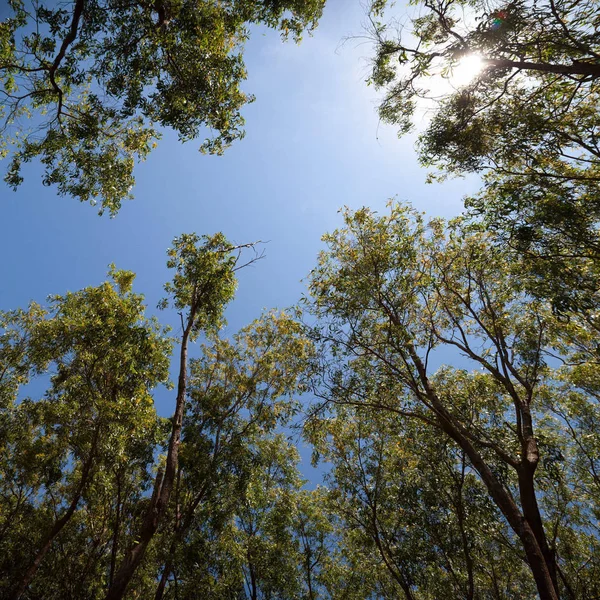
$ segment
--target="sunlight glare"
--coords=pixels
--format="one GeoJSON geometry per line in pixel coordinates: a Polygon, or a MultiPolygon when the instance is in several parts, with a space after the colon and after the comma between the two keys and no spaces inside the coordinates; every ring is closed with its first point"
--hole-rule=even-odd
{"type": "Polygon", "coordinates": [[[449,78],[451,85],[455,88],[463,87],[469,84],[479,73],[483,67],[483,61],[480,55],[474,54],[469,54],[461,58],[457,66],[453,69],[452,74],[449,78]]]}

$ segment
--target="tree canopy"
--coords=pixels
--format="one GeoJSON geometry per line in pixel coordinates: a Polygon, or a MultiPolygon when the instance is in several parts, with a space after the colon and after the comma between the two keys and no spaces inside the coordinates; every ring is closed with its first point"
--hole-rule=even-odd
{"type": "Polygon", "coordinates": [[[242,50],[253,26],[262,24],[280,31],[283,37],[299,41],[303,32],[312,30],[320,17],[325,0],[229,0],[221,2],[206,0],[76,0],[66,3],[45,3],[10,0],[11,15],[0,24],[0,153],[9,159],[5,181],[15,189],[22,181],[22,164],[38,158],[44,167],[43,184],[56,186],[58,192],[96,205],[114,216],[123,200],[132,196],[134,162],[146,158],[160,136],[160,128],[173,128],[182,142],[205,136],[201,150],[219,154],[243,135],[242,107],[254,98],[240,89],[246,75],[242,50]]]}
{"type": "Polygon", "coordinates": [[[235,271],[253,260],[239,263],[243,248],[233,248],[221,234],[203,238],[190,234],[176,238],[167,263],[175,270],[173,281],[165,286],[182,321],[178,380],[172,419],[158,418],[153,401],[154,387],[169,384],[169,360],[174,340],[156,320],[144,317],[143,297],[132,292],[133,273],[112,269],[110,282],[52,299],[47,309],[32,303],[28,309],[1,313],[0,345],[2,405],[0,411],[0,545],[2,549],[0,594],[7,598],[76,598],[171,597],[174,588],[188,597],[296,597],[305,586],[318,586],[320,560],[303,561],[298,539],[302,530],[304,553],[328,534],[328,521],[313,507],[298,471],[297,449],[279,431],[299,409],[294,396],[312,348],[300,325],[284,313],[269,312],[230,339],[219,337],[223,308],[235,293],[235,271]],[[198,357],[188,359],[189,341],[203,334],[205,342],[198,357]],[[25,396],[19,390],[41,379],[47,391],[25,396]]]}
{"type": "Polygon", "coordinates": [[[354,552],[370,555],[386,573],[391,597],[420,598],[529,597],[536,588],[541,600],[598,596],[597,460],[587,442],[589,434],[570,424],[583,418],[598,422],[596,329],[581,317],[565,322],[552,313],[550,303],[529,296],[522,265],[484,233],[461,219],[446,225],[438,219],[429,223],[406,207],[395,205],[382,217],[366,209],[345,212],[345,227],[324,237],[327,246],[311,276],[308,309],[317,319],[312,335],[320,344],[315,393],[321,398],[307,431],[318,453],[334,464],[329,479],[333,504],[345,523],[344,536],[354,552]],[[463,366],[437,365],[443,348],[463,356],[463,366]]]}
{"type": "MultiPolygon", "coordinates": [[[[369,17],[377,47],[372,81],[386,91],[380,115],[407,133],[419,102],[430,99],[438,76],[449,80],[464,58],[477,55],[483,66],[470,83],[444,93],[419,141],[422,162],[447,174],[483,173],[484,190],[467,201],[468,212],[451,220],[427,218],[407,204],[390,201],[385,211],[342,209],[342,226],[326,235],[304,297],[293,310],[269,310],[234,334],[225,334],[226,311],[236,296],[238,271],[261,260],[260,241],[234,245],[225,235],[180,234],[166,251],[171,276],[157,309],[170,312],[175,331],[148,315],[143,296],[134,291],[135,274],[110,265],[107,282],[0,313],[0,597],[12,600],[380,600],[597,600],[600,596],[600,365],[598,81],[600,77],[600,10],[593,0],[520,0],[507,4],[471,0],[422,0],[406,24],[388,20],[386,0],[373,0],[369,17]],[[308,448],[318,472],[309,482],[302,476],[301,453],[308,448]],[[168,419],[156,413],[157,390],[172,400],[168,419]]],[[[316,25],[324,0],[78,0],[47,6],[11,0],[12,16],[0,24],[4,155],[11,157],[7,182],[18,186],[23,163],[38,157],[46,167],[45,183],[115,214],[132,184],[132,162],[149,152],[159,126],[175,128],[183,141],[216,131],[202,148],[217,153],[242,135],[242,46],[254,25],[264,24],[296,39],[316,25]]]]}
{"type": "Polygon", "coordinates": [[[181,326],[176,339],[154,318],[146,317],[142,297],[132,291],[134,274],[112,268],[109,282],[52,298],[47,308],[33,303],[26,309],[0,313],[0,502],[1,594],[12,599],[215,598],[336,600],[372,598],[418,600],[533,597],[586,600],[598,596],[600,492],[597,325],[588,314],[557,315],[549,302],[529,295],[524,265],[467,219],[428,221],[407,206],[390,204],[389,213],[380,216],[367,209],[344,212],[345,226],[325,236],[326,247],[309,279],[309,293],[301,312],[310,326],[283,312],[268,312],[230,338],[222,337],[223,309],[235,294],[235,272],[261,255],[243,256],[254,244],[234,247],[222,236],[179,235],[168,252],[168,264],[175,272],[160,307],[178,312],[181,326]],[[306,487],[292,430],[300,426],[316,460],[328,465],[322,486],[306,487]],[[152,395],[159,384],[175,390],[172,418],[157,416],[152,395]],[[177,386],[169,383],[170,354],[177,340],[177,386]],[[299,401],[308,389],[314,396],[310,405],[299,401]],[[203,343],[195,353],[189,343],[202,337],[203,343]]]}
{"type": "Polygon", "coordinates": [[[485,189],[476,197],[468,200],[467,206],[521,254],[527,255],[539,274],[538,289],[554,297],[557,309],[587,308],[597,288],[600,153],[598,123],[600,67],[600,9],[595,1],[547,0],[540,2],[464,2],[460,0],[427,0],[415,3],[415,17],[397,20],[385,14],[386,1],[372,2],[372,34],[377,45],[371,81],[386,91],[380,109],[381,118],[398,126],[401,134],[410,129],[416,104],[436,97],[433,115],[418,144],[422,164],[456,175],[474,172],[484,173],[485,189]],[[454,73],[468,57],[479,57],[481,69],[467,85],[452,86],[454,73]],[[435,84],[436,76],[447,81],[446,89],[435,84]]]}

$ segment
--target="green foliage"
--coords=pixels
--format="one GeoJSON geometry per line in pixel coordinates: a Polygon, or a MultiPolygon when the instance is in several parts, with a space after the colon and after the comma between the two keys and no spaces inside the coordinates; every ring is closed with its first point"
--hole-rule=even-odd
{"type": "Polygon", "coordinates": [[[450,599],[460,597],[533,597],[535,593],[514,540],[462,452],[456,449],[446,437],[434,434],[421,424],[410,421],[401,422],[394,414],[348,406],[338,406],[332,418],[313,421],[306,433],[314,439],[324,458],[334,466],[328,476],[328,509],[342,521],[338,526],[344,548],[357,562],[368,565],[375,577],[375,587],[380,597],[450,599]]]}
{"type": "MultiPolygon", "coordinates": [[[[172,340],[156,320],[144,317],[143,297],[133,292],[134,273],[110,268],[111,281],[0,316],[0,597],[29,600],[125,598],[241,600],[494,599],[589,600],[600,597],[600,442],[598,320],[598,8],[594,2],[549,1],[492,6],[482,2],[425,0],[411,24],[417,47],[391,37],[383,19],[387,2],[376,0],[371,15],[377,46],[372,82],[388,91],[380,113],[406,133],[425,85],[436,72],[449,79],[463,56],[477,51],[486,67],[472,83],[443,99],[420,143],[422,162],[455,173],[486,171],[485,189],[467,204],[478,217],[427,221],[409,207],[391,204],[387,214],[344,210],[344,226],[323,238],[327,245],[310,277],[306,313],[315,319],[308,328],[284,312],[269,312],[230,338],[221,337],[225,308],[236,294],[236,271],[260,258],[253,243],[234,247],[223,235],[175,237],[166,262],[174,275],[159,306],[179,313],[181,324],[178,384],[172,419],[157,417],[152,390],[168,383],[172,340]],[[327,463],[326,486],[308,491],[298,469],[299,453],[288,433],[304,417],[299,396],[309,388],[316,397],[302,429],[316,461],[327,463]],[[245,264],[239,260],[247,248],[256,252],[245,264]],[[189,342],[204,339],[195,356],[189,342]]],[[[217,132],[202,148],[217,153],[242,135],[242,46],[252,24],[263,23],[297,39],[320,16],[322,0],[175,0],[133,3],[79,0],[50,8],[11,0],[12,16],[0,25],[0,70],[3,84],[4,154],[12,154],[7,181],[19,185],[21,164],[38,157],[46,167],[45,183],[115,213],[132,184],[132,163],[152,148],[156,126],[174,127],[183,141],[197,137],[206,125],[217,132]],[[31,116],[34,130],[10,137],[9,130],[31,116]]]]}
{"type": "MultiPolygon", "coordinates": [[[[53,298],[47,311],[33,304],[28,310],[2,314],[3,340],[3,372],[8,375],[7,385],[12,386],[12,398],[2,408],[0,450],[0,510],[2,557],[2,596],[13,592],[36,557],[45,557],[30,590],[33,598],[43,590],[45,597],[55,597],[69,577],[62,564],[66,558],[59,553],[44,550],[47,542],[57,535],[72,549],[75,562],[89,556],[84,549],[93,543],[106,543],[110,538],[96,531],[100,514],[109,522],[114,518],[109,490],[114,490],[115,477],[128,477],[135,487],[129,491],[137,499],[148,481],[146,470],[153,461],[154,446],[161,438],[151,394],[152,388],[167,381],[171,342],[155,321],[144,318],[142,297],[108,283],[53,298]],[[50,375],[46,393],[36,399],[26,398],[17,403],[17,385],[42,374],[50,375]],[[76,510],[81,501],[88,509],[76,510]],[[92,517],[94,513],[96,505],[100,513],[92,517]]],[[[81,593],[82,578],[91,577],[87,583],[101,589],[104,578],[100,561],[92,573],[81,573],[68,584],[74,594],[81,593]]],[[[113,270],[114,281],[132,279],[132,274],[113,270]]],[[[77,569],[76,564],[70,561],[69,569],[77,569]]]]}
{"type": "MultiPolygon", "coordinates": [[[[155,506],[156,484],[169,461],[169,431],[173,424],[156,416],[152,391],[158,384],[167,384],[172,341],[154,319],[144,318],[143,298],[132,291],[134,274],[111,267],[109,283],[51,298],[47,309],[33,304],[28,309],[0,314],[0,388],[3,402],[0,408],[0,596],[9,598],[105,598],[132,549],[139,545],[147,513],[155,506]],[[28,382],[35,386],[40,378],[48,389],[25,398],[28,382]]],[[[321,564],[331,564],[323,550],[332,530],[326,514],[311,503],[312,493],[302,490],[296,447],[281,432],[299,412],[297,393],[315,351],[299,323],[283,312],[269,312],[228,340],[218,336],[224,304],[233,297],[241,247],[233,249],[221,234],[202,239],[194,235],[180,235],[169,252],[169,266],[175,270],[173,281],[165,287],[193,337],[201,333],[207,337],[198,357],[183,363],[186,402],[177,405],[183,410],[173,489],[141,562],[133,570],[126,597],[253,598],[314,598],[321,584],[321,564]]]]}
{"type": "Polygon", "coordinates": [[[298,589],[298,578],[292,529],[296,494],[303,483],[298,475],[296,450],[275,430],[289,422],[298,409],[293,397],[299,377],[312,350],[299,325],[284,314],[270,313],[245,328],[230,341],[218,338],[202,348],[202,357],[191,362],[189,397],[182,440],[179,475],[175,491],[179,516],[169,515],[170,523],[157,547],[167,550],[157,563],[165,596],[176,584],[183,594],[199,594],[207,598],[238,597],[253,577],[255,593],[260,589],[268,596],[276,588],[281,597],[294,597],[294,593],[282,591],[298,589]]]}
{"type": "Polygon", "coordinates": [[[530,292],[553,300],[556,311],[589,310],[598,289],[597,284],[600,156],[598,119],[600,68],[598,61],[600,9],[594,1],[549,0],[501,3],[426,0],[414,3],[422,9],[400,29],[392,17],[383,21],[385,2],[373,3],[373,32],[376,48],[372,81],[387,91],[380,108],[381,118],[397,125],[402,134],[410,129],[415,105],[436,106],[429,124],[418,140],[422,164],[457,176],[470,172],[486,173],[484,190],[466,202],[472,213],[481,219],[483,227],[497,231],[500,243],[511,245],[538,277],[530,292]],[[468,85],[452,87],[453,76],[465,57],[479,55],[483,68],[468,85]],[[447,80],[446,90],[442,93],[437,82],[447,80]]]}
{"type": "MultiPolygon", "coordinates": [[[[173,240],[173,248],[168,250],[167,267],[175,270],[173,281],[165,284],[165,290],[172,300],[173,307],[179,311],[186,310],[192,320],[191,329],[194,338],[202,331],[217,330],[223,325],[223,311],[225,306],[234,296],[237,284],[234,273],[238,259],[231,253],[235,248],[230,245],[221,233],[212,236],[205,236],[201,238],[195,234],[184,234],[173,240]]],[[[169,299],[162,299],[158,307],[165,309],[169,304],[169,299]]]]}
{"type": "Polygon", "coordinates": [[[240,89],[246,75],[242,53],[252,25],[263,24],[299,41],[304,31],[314,29],[321,14],[324,0],[235,0],[218,3],[206,0],[142,0],[134,3],[121,0],[74,0],[66,4],[28,2],[11,1],[12,14],[0,24],[0,117],[1,121],[0,156],[11,157],[5,181],[15,189],[22,181],[22,164],[38,158],[44,167],[43,184],[56,186],[60,195],[70,195],[92,204],[100,203],[100,210],[116,215],[123,200],[131,197],[134,162],[145,158],[160,136],[159,127],[174,128],[182,142],[206,135],[201,151],[220,154],[234,141],[244,136],[241,108],[254,99],[240,89]],[[31,118],[30,128],[24,122],[31,118]]]}
{"type": "Polygon", "coordinates": [[[180,312],[183,327],[176,409],[172,420],[158,418],[152,389],[167,382],[172,341],[155,320],[144,317],[143,298],[132,291],[134,274],[111,267],[109,283],[50,299],[49,305],[2,313],[0,337],[0,595],[27,599],[106,598],[130,557],[143,542],[144,552],[129,574],[123,598],[335,600],[494,598],[593,598],[598,595],[600,492],[597,323],[588,313],[561,319],[547,302],[531,298],[527,270],[489,235],[465,220],[428,222],[408,207],[390,205],[389,214],[377,215],[366,209],[344,212],[345,226],[324,237],[327,245],[311,275],[307,311],[317,318],[309,329],[284,312],[268,312],[229,339],[218,334],[224,307],[234,294],[241,251],[253,244],[233,248],[223,236],[179,235],[167,255],[175,277],[166,287],[170,299],[162,304],[180,312]],[[317,399],[304,423],[305,439],[328,468],[324,486],[308,491],[298,469],[298,449],[286,434],[303,414],[299,396],[309,385],[317,399]],[[186,335],[205,337],[195,356],[188,360],[186,335]],[[463,355],[460,367],[441,364],[444,348],[463,355]],[[163,506],[158,503],[170,467],[174,476],[163,506]],[[535,557],[541,556],[552,587],[545,584],[535,557]],[[148,536],[145,526],[160,511],[148,536]]]}
{"type": "Polygon", "coordinates": [[[311,275],[308,310],[317,318],[312,337],[319,342],[322,381],[316,391],[323,402],[315,406],[306,432],[317,454],[334,465],[328,479],[333,510],[342,521],[343,544],[362,559],[378,565],[380,594],[406,598],[531,597],[537,590],[541,598],[594,597],[598,565],[592,559],[598,539],[596,518],[594,436],[586,437],[596,423],[596,328],[584,317],[560,320],[547,302],[534,300],[528,293],[527,271],[509,251],[495,246],[493,237],[459,219],[447,225],[436,219],[427,224],[409,208],[392,205],[388,214],[380,216],[366,209],[344,212],[345,227],[323,237],[327,245],[311,275]],[[462,354],[463,370],[449,366],[431,367],[449,356],[448,351],[462,354]],[[543,556],[548,575],[537,573],[532,556],[543,556]],[[529,525],[535,542],[523,531],[529,525]],[[531,572],[522,569],[525,555],[531,572]],[[560,357],[564,367],[551,366],[560,357]]]}

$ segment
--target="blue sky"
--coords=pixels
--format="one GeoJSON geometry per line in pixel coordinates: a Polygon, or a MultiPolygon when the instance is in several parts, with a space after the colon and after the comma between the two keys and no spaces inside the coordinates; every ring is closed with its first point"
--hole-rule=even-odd
{"type": "MultiPolygon", "coordinates": [[[[244,88],[258,99],[244,109],[248,134],[222,157],[205,157],[198,152],[199,143],[182,144],[168,131],[147,161],[136,168],[135,200],[125,203],[117,218],[98,217],[96,209],[70,198],[56,197],[55,189],[42,187],[38,164],[27,168],[25,182],[16,193],[0,186],[2,209],[1,255],[5,257],[0,280],[0,309],[23,307],[32,299],[42,303],[49,294],[60,294],[104,281],[109,263],[137,272],[135,290],[145,294],[152,314],[169,274],[165,266],[165,252],[174,236],[184,232],[211,233],[222,230],[229,239],[238,243],[267,239],[266,258],[240,274],[239,294],[228,310],[229,333],[256,319],[264,308],[292,306],[304,291],[302,280],[315,264],[322,234],[341,224],[340,206],[356,208],[366,205],[382,211],[388,198],[395,196],[432,215],[448,217],[460,213],[463,196],[476,190],[478,181],[458,179],[439,185],[425,185],[426,172],[418,166],[411,137],[398,140],[394,129],[379,123],[376,111],[377,93],[365,84],[371,47],[353,39],[340,46],[345,36],[362,34],[365,15],[360,0],[329,0],[318,29],[299,46],[292,43],[282,44],[277,34],[257,29],[247,47],[246,59],[249,76],[244,88]]],[[[172,412],[172,395],[159,393],[158,410],[164,415],[172,412]]],[[[162,322],[174,322],[171,315],[159,314],[162,322]]]]}

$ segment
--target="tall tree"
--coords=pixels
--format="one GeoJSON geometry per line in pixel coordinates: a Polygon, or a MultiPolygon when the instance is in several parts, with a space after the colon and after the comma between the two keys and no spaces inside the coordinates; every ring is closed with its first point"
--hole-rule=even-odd
{"type": "Polygon", "coordinates": [[[494,229],[527,260],[539,276],[532,290],[553,297],[557,310],[588,309],[598,288],[598,222],[600,218],[600,158],[598,108],[600,100],[600,9],[595,1],[559,0],[496,2],[452,0],[426,0],[414,3],[421,9],[398,28],[393,18],[384,17],[386,0],[373,1],[372,32],[377,45],[372,81],[386,90],[380,111],[382,118],[399,126],[401,133],[409,130],[416,104],[437,96],[433,117],[418,142],[422,163],[452,174],[485,173],[485,189],[467,202],[474,213],[483,216],[485,226],[494,229]],[[481,70],[468,85],[452,87],[454,73],[467,58],[476,56],[481,62],[481,70]],[[445,89],[436,83],[444,78],[447,82],[445,89]]]}
{"type": "MultiPolygon", "coordinates": [[[[294,395],[298,379],[312,347],[303,335],[299,324],[284,314],[271,313],[265,315],[235,335],[232,340],[216,338],[203,348],[201,358],[191,360],[188,399],[182,435],[181,456],[174,495],[169,514],[157,546],[165,550],[159,553],[160,579],[155,595],[156,600],[163,598],[176,586],[182,595],[187,590],[209,598],[227,595],[227,590],[239,587],[243,579],[239,557],[244,555],[235,524],[252,494],[259,493],[270,470],[282,472],[281,479],[269,483],[272,496],[281,492],[293,496],[300,481],[296,465],[295,451],[286,440],[275,440],[276,428],[288,423],[297,410],[294,395]],[[217,582],[211,575],[215,570],[221,574],[217,582]]],[[[272,506],[261,507],[263,518],[272,519],[272,506]]],[[[285,532],[290,527],[284,522],[285,532]]],[[[288,547],[282,554],[290,553],[288,547]]]]}
{"type": "Polygon", "coordinates": [[[139,597],[202,597],[296,598],[310,588],[310,599],[320,597],[322,563],[333,566],[324,539],[332,533],[329,521],[312,502],[313,494],[303,491],[295,445],[278,430],[297,414],[300,377],[314,351],[300,324],[284,313],[269,312],[228,340],[218,336],[225,306],[234,294],[243,247],[232,248],[221,234],[209,237],[180,235],[169,252],[169,265],[175,272],[163,306],[170,304],[180,313],[183,341],[179,359],[181,367],[173,419],[157,419],[151,392],[154,385],[167,381],[172,340],[154,319],[145,319],[142,297],[131,292],[133,273],[112,270],[112,282],[54,298],[47,310],[32,303],[28,310],[0,313],[0,574],[0,594],[6,598],[75,600],[82,597],[99,600],[108,593],[139,597]],[[187,360],[189,342],[204,334],[207,339],[198,358],[187,360]],[[23,398],[28,383],[48,383],[46,394],[23,398]]]}
{"type": "MultiPolygon", "coordinates": [[[[234,272],[261,257],[256,256],[245,264],[238,264],[242,249],[255,246],[251,244],[233,247],[221,233],[201,238],[194,234],[185,234],[175,239],[169,253],[168,267],[175,270],[173,281],[164,285],[174,310],[179,311],[182,330],[176,400],[170,436],[164,466],[159,467],[151,497],[136,539],[126,553],[113,579],[106,600],[115,600],[123,597],[130,582],[142,560],[149,545],[166,513],[177,476],[180,447],[186,398],[188,391],[188,347],[190,342],[196,340],[201,333],[215,333],[222,326],[224,308],[233,298],[237,284],[234,272]]],[[[169,298],[165,298],[159,306],[166,308],[169,304],[169,298]]]]}
{"type": "MultiPolygon", "coordinates": [[[[325,404],[311,416],[305,431],[321,458],[333,468],[326,474],[327,492],[325,503],[328,512],[340,521],[335,532],[341,537],[340,545],[357,562],[368,566],[375,578],[374,588],[381,597],[416,599],[492,598],[496,600],[535,596],[535,588],[528,574],[517,539],[507,526],[471,467],[464,452],[442,433],[414,420],[400,420],[393,411],[375,410],[358,402],[346,402],[336,393],[334,404],[325,404]]],[[[374,382],[364,372],[361,393],[367,394],[374,382]]],[[[447,383],[458,389],[456,377],[447,383]]],[[[335,396],[321,393],[327,402],[335,396]]]]}
{"type": "MultiPolygon", "coordinates": [[[[31,375],[51,374],[49,387],[44,397],[36,401],[26,399],[15,406],[16,386],[11,403],[2,408],[2,543],[4,547],[4,596],[17,600],[23,596],[64,531],[77,521],[80,505],[102,478],[103,471],[124,460],[143,469],[151,462],[157,424],[150,389],[167,380],[170,342],[157,324],[144,318],[141,297],[130,292],[133,273],[112,271],[113,282],[55,299],[47,312],[33,304],[27,312],[20,311],[3,314],[2,354],[9,357],[4,372],[20,373],[24,384],[31,375]]],[[[48,592],[52,586],[42,580],[39,585],[48,592]]]]}
{"type": "MultiPolygon", "coordinates": [[[[480,481],[503,520],[519,541],[541,600],[556,600],[573,589],[573,553],[561,540],[571,537],[579,539],[580,548],[596,544],[578,530],[577,519],[564,518],[565,505],[584,507],[588,497],[569,494],[577,479],[562,461],[569,452],[559,423],[546,418],[551,403],[561,406],[565,391],[559,388],[565,374],[548,366],[548,356],[561,356],[564,361],[577,360],[585,373],[597,372],[593,338],[583,320],[571,323],[572,331],[564,330],[546,302],[533,300],[526,290],[522,266],[505,250],[492,246],[490,237],[457,221],[447,228],[439,219],[426,226],[419,216],[400,206],[392,206],[388,215],[378,216],[365,209],[345,214],[345,228],[324,237],[328,245],[311,277],[311,311],[319,318],[314,334],[323,342],[324,384],[318,388],[329,402],[389,412],[399,420],[413,420],[429,428],[430,434],[448,438],[480,481]],[[430,371],[443,347],[463,355],[474,372],[430,371]]],[[[596,567],[577,553],[580,573],[593,574],[596,567]]],[[[594,395],[580,395],[587,409],[596,410],[594,395]]],[[[586,527],[594,528],[593,520],[586,520],[586,527]]]]}
{"type": "Polygon", "coordinates": [[[220,3],[207,0],[72,0],[68,3],[9,1],[12,14],[0,24],[0,152],[11,157],[5,181],[14,188],[22,182],[21,165],[38,157],[44,167],[43,184],[57,186],[58,192],[97,204],[114,216],[124,199],[131,197],[134,161],[145,158],[160,136],[157,127],[172,127],[184,142],[211,133],[202,144],[201,150],[219,154],[243,134],[242,106],[253,99],[239,88],[246,75],[242,53],[252,25],[263,24],[299,41],[303,32],[315,28],[325,0],[228,0],[220,3]],[[31,116],[30,128],[24,121],[31,116]]]}

